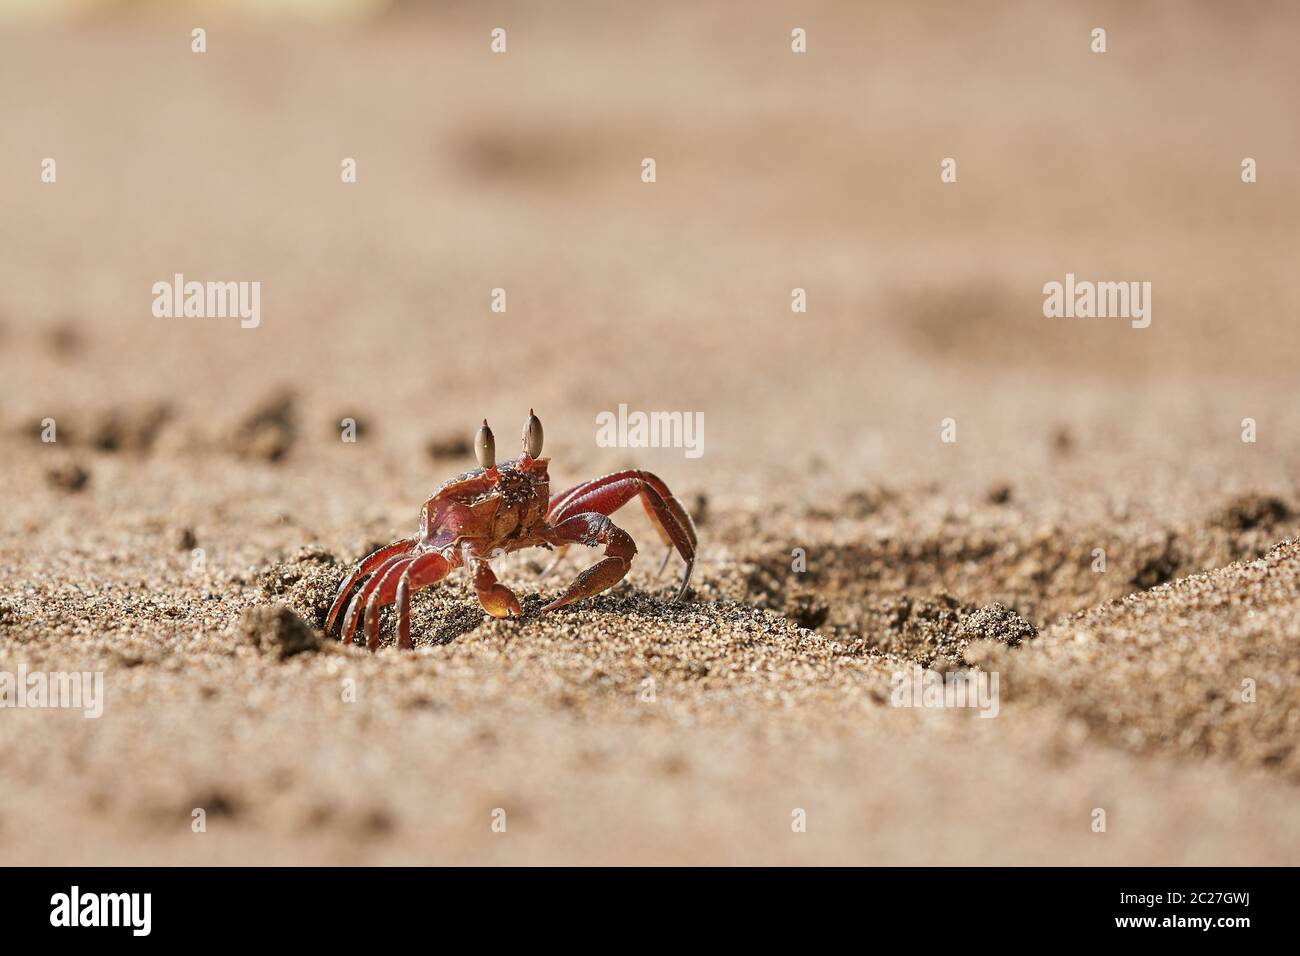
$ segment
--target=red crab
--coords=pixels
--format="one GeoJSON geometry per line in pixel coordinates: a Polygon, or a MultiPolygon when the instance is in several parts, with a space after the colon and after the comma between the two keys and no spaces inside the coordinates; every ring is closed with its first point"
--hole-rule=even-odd
{"type": "Polygon", "coordinates": [[[517,597],[496,579],[488,561],[494,556],[532,546],[565,549],[570,545],[605,546],[604,558],[580,573],[563,595],[541,608],[546,612],[608,589],[624,577],[637,550],[632,538],[608,517],[638,494],[668,548],[665,564],[675,548],[686,564],[676,601],[684,595],[691,576],[697,539],[692,520],[661,479],[645,471],[625,470],[586,482],[550,499],[547,458],[540,458],[544,430],[532,410],[523,431],[523,452],[518,459],[495,464],[495,441],[485,419],[476,439],[476,455],[481,467],[446,481],[422,507],[418,535],[384,546],[363,559],[341,584],[327,617],[326,631],[331,634],[345,606],[340,639],[351,644],[362,612],[368,648],[378,648],[380,608],[397,602],[399,647],[411,648],[409,604],[412,592],[441,580],[457,567],[468,564],[482,608],[495,617],[520,616],[521,608],[517,597]]]}

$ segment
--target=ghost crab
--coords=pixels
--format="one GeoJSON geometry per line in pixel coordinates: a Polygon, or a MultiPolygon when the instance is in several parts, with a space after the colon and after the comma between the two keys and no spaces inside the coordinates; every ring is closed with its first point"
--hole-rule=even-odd
{"type": "MultiPolygon", "coordinates": [[[[495,463],[495,440],[486,420],[476,436],[475,451],[480,467],[445,481],[422,507],[418,534],[381,548],[362,559],[340,585],[327,617],[326,632],[332,634],[344,608],[339,636],[344,643],[352,644],[360,618],[368,647],[374,651],[379,645],[380,609],[392,603],[398,604],[398,647],[410,649],[410,597],[414,591],[438,582],[462,565],[470,571],[480,603],[491,616],[502,618],[521,615],[521,605],[514,593],[498,582],[490,566],[491,557],[529,547],[558,548],[560,557],[570,545],[605,546],[604,558],[580,573],[564,593],[540,609],[547,612],[611,588],[626,575],[637,549],[632,537],[615,525],[609,516],[637,495],[668,548],[661,571],[675,549],[686,563],[676,601],[684,597],[693,569],[697,537],[692,519],[659,477],[644,471],[624,470],[580,484],[551,499],[549,493],[548,458],[540,458],[543,434],[541,422],[531,411],[523,432],[523,451],[518,459],[495,463]]],[[[559,556],[543,572],[543,576],[558,564],[559,556]]]]}

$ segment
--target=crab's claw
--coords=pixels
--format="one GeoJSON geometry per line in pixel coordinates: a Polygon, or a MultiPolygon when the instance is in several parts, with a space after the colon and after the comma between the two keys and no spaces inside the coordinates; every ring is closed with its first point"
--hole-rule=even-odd
{"type": "MultiPolygon", "coordinates": [[[[563,523],[578,516],[591,514],[608,516],[639,495],[650,520],[666,544],[682,558],[685,564],[680,586],[674,600],[681,600],[687,592],[696,557],[697,537],[694,525],[689,515],[661,479],[647,471],[627,470],[602,477],[569,489],[552,499],[546,519],[558,530],[563,523]]],[[[578,538],[558,534],[551,543],[559,545],[577,542],[591,544],[578,538]]]]}

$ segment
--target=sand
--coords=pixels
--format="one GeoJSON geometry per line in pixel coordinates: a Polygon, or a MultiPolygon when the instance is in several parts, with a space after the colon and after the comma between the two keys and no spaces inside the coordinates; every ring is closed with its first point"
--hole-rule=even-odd
{"type": "Polygon", "coordinates": [[[354,24],[211,20],[208,54],[190,54],[187,22],[133,16],[0,30],[0,61],[21,93],[7,110],[0,299],[0,672],[100,671],[106,689],[99,719],[68,709],[0,709],[0,864],[303,863],[1295,864],[1300,861],[1300,457],[1295,396],[1295,107],[1294,8],[1059,11],[1028,3],[964,8],[670,6],[636,18],[591,3],[549,17],[531,4],[396,11],[354,24]],[[659,473],[698,518],[701,552],[687,601],[675,605],[656,536],[636,504],[615,516],[642,548],[625,584],[549,615],[538,612],[593,556],[575,553],[543,580],[544,551],[508,556],[497,573],[524,601],[522,620],[487,619],[462,573],[414,598],[415,650],[366,652],[319,633],[332,591],[361,554],[414,531],[421,503],[443,479],[471,467],[473,430],[486,415],[507,454],[531,407],[542,418],[557,487],[629,466],[659,473]],[[1043,318],[1042,288],[1066,275],[1154,283],[1153,322],[1043,318]],[[262,282],[262,321],[154,317],[150,287],[180,271],[191,279],[262,282]],[[619,408],[704,413],[704,451],[600,447],[595,418],[619,408]],[[893,707],[896,674],[997,673],[999,709],[893,707]],[[1110,52],[1087,51],[1094,20],[1108,26],[1110,52]],[[509,53],[488,53],[488,30],[509,25],[509,53]],[[788,52],[795,22],[810,32],[806,57],[788,52]],[[1240,182],[1241,157],[1259,158],[1259,182],[1240,182]],[[938,183],[943,157],[958,158],[958,183],[938,183]],[[38,181],[43,156],[58,158],[57,184],[38,181]],[[340,183],[342,158],[358,159],[358,183],[340,183]],[[493,288],[508,290],[507,312],[489,310],[493,288]],[[657,159],[657,183],[640,182],[645,156],[657,159]],[[790,312],[794,287],[807,290],[808,312],[790,312]]]}

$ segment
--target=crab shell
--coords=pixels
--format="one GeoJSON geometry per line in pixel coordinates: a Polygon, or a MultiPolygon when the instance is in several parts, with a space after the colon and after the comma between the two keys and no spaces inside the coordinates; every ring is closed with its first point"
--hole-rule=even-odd
{"type": "Polygon", "coordinates": [[[422,545],[438,549],[454,547],[485,557],[497,551],[510,551],[546,543],[543,531],[549,499],[548,458],[533,459],[526,455],[489,468],[478,468],[445,481],[425,504],[421,511],[419,540],[422,545]]]}

